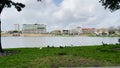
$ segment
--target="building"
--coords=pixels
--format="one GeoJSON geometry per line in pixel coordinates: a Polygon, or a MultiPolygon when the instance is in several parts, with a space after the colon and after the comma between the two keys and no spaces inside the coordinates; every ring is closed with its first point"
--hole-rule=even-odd
{"type": "Polygon", "coordinates": [[[69,35],[70,34],[70,30],[63,30],[62,33],[63,34],[69,35]]]}
{"type": "Polygon", "coordinates": [[[13,29],[19,31],[20,29],[20,28],[19,24],[14,24],[14,26],[15,28],[13,29]]]}
{"type": "Polygon", "coordinates": [[[61,35],[61,30],[54,30],[50,33],[56,35],[61,35]]]}
{"type": "Polygon", "coordinates": [[[82,28],[83,35],[84,34],[94,34],[95,30],[95,28],[82,28]]]}
{"type": "Polygon", "coordinates": [[[77,28],[72,28],[70,32],[70,34],[74,35],[78,35],[82,34],[82,28],[80,27],[75,27],[77,28]]]}
{"type": "Polygon", "coordinates": [[[95,32],[96,35],[109,35],[109,33],[108,29],[104,28],[98,28],[100,29],[96,29],[95,32]]]}
{"type": "Polygon", "coordinates": [[[37,34],[46,33],[46,25],[42,24],[23,24],[22,33],[25,34],[37,34]]]}

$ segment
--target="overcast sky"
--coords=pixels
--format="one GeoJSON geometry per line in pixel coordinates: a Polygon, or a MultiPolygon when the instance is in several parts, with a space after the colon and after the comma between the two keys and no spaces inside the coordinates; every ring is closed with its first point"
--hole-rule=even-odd
{"type": "Polygon", "coordinates": [[[17,10],[13,8],[15,7],[9,8],[5,8],[3,11],[1,16],[2,20],[2,30],[4,31],[9,30],[13,30],[14,28],[14,24],[20,24],[22,28],[22,24],[35,24],[35,23],[39,24],[43,24],[47,25],[47,30],[49,31],[57,29],[70,29],[79,26],[83,28],[91,27],[98,28],[106,28],[112,26],[120,26],[120,10],[118,10],[112,13],[108,10],[105,10],[103,6],[101,6],[100,2],[99,4],[99,0],[44,0],[41,2],[37,2],[37,0],[12,0],[14,1],[23,3],[27,6],[20,12],[17,12],[17,10]]]}

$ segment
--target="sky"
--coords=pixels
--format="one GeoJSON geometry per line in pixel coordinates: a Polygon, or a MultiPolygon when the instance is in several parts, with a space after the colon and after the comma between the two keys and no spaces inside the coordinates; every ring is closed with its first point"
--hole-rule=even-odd
{"type": "Polygon", "coordinates": [[[41,2],[37,2],[37,0],[12,0],[12,1],[24,3],[26,6],[21,12],[17,12],[17,11],[14,7],[10,8],[4,8],[4,9],[1,15],[2,27],[2,31],[14,30],[14,24],[20,24],[21,29],[22,28],[22,24],[43,24],[47,25],[47,31],[57,30],[70,29],[75,27],[90,28],[107,28],[113,26],[118,27],[116,26],[120,26],[120,10],[118,10],[114,12],[111,13],[108,9],[105,10],[103,6],[102,7],[100,2],[99,4],[99,0],[65,0],[44,0],[41,2]]]}

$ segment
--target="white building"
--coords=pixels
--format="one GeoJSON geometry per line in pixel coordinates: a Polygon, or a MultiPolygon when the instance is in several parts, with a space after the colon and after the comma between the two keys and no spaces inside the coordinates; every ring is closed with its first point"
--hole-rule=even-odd
{"type": "Polygon", "coordinates": [[[75,27],[77,28],[72,28],[70,32],[70,34],[77,35],[83,34],[82,33],[82,28],[80,27],[75,27]]]}
{"type": "Polygon", "coordinates": [[[109,35],[109,33],[108,29],[104,28],[98,28],[100,29],[96,29],[95,32],[96,35],[109,35]]]}
{"type": "Polygon", "coordinates": [[[20,29],[20,25],[18,24],[14,24],[15,29],[13,29],[19,31],[20,29]]]}
{"type": "Polygon", "coordinates": [[[37,34],[46,33],[46,25],[42,24],[23,24],[22,33],[25,34],[37,34]]]}

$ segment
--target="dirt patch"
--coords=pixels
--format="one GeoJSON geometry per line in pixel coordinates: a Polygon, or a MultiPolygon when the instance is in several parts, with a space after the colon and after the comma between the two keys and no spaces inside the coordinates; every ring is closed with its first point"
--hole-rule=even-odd
{"type": "Polygon", "coordinates": [[[16,54],[20,51],[12,50],[5,50],[5,51],[1,53],[0,51],[0,57],[11,55],[16,54]]]}
{"type": "Polygon", "coordinates": [[[105,64],[109,64],[107,62],[103,62],[105,63],[98,61],[92,60],[79,57],[80,56],[74,57],[66,55],[64,56],[50,56],[52,57],[48,56],[50,57],[39,58],[35,59],[34,62],[35,63],[30,63],[31,66],[39,66],[37,67],[50,66],[52,68],[66,67],[80,67],[83,66],[81,67],[85,66],[83,67],[88,66],[93,66],[97,67],[101,66],[105,64]]]}
{"type": "Polygon", "coordinates": [[[114,48],[114,50],[120,50],[120,48],[114,48]]]}

